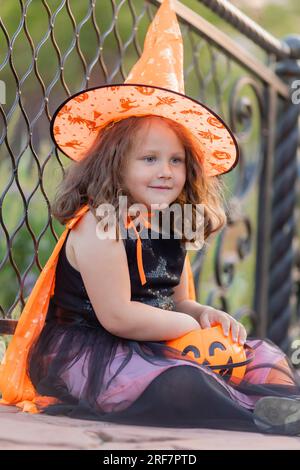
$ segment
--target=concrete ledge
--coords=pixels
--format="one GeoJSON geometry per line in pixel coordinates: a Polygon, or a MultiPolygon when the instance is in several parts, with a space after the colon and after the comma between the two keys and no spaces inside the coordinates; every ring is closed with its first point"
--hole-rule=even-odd
{"type": "Polygon", "coordinates": [[[139,449],[152,450],[206,450],[241,449],[245,450],[266,449],[300,450],[300,437],[270,436],[262,434],[192,428],[188,429],[133,426],[116,424],[42,415],[33,415],[21,412],[17,407],[0,406],[0,450],[12,449],[21,450],[64,450],[135,450],[139,449]]]}

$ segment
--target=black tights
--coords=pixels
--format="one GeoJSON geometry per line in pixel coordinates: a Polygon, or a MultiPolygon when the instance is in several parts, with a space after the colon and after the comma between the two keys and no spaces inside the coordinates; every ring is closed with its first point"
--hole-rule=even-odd
{"type": "Polygon", "coordinates": [[[257,432],[258,430],[253,420],[253,413],[241,406],[232,399],[226,389],[212,377],[196,368],[187,365],[171,367],[155,378],[141,395],[131,406],[124,410],[116,413],[112,421],[121,423],[156,426],[177,427],[203,427],[257,432]]]}

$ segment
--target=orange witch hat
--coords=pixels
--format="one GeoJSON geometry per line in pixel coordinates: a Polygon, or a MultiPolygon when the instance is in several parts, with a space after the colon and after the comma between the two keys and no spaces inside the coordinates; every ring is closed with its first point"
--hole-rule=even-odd
{"type": "MultiPolygon", "coordinates": [[[[49,304],[50,298],[54,293],[55,283],[55,273],[60,251],[66,239],[68,232],[79,222],[81,218],[90,207],[86,205],[78,210],[75,216],[67,223],[64,231],[60,237],[51,255],[37,280],[22,312],[15,332],[0,366],[0,390],[2,394],[2,399],[0,403],[8,405],[15,405],[19,407],[24,411],[35,413],[39,412],[38,406],[57,402],[56,398],[52,397],[40,396],[35,389],[27,373],[27,366],[28,354],[31,346],[38,337],[44,325],[49,304]]],[[[191,299],[195,300],[195,294],[194,281],[188,255],[187,260],[186,269],[188,270],[189,284],[189,295],[191,299]]],[[[143,272],[142,266],[141,251],[139,250],[138,263],[141,280],[143,272]]],[[[131,222],[128,222],[127,227],[131,227],[131,222]]]]}
{"type": "Polygon", "coordinates": [[[185,95],[184,86],[183,63],[183,43],[180,28],[170,0],[164,0],[161,5],[148,29],[144,45],[143,54],[133,67],[124,83],[120,84],[106,85],[88,89],[75,94],[62,103],[53,116],[51,123],[51,134],[54,141],[61,151],[73,160],[79,161],[87,156],[97,138],[100,129],[113,121],[118,121],[133,116],[154,115],[171,119],[181,124],[188,130],[199,149],[203,166],[208,176],[213,176],[229,172],[237,165],[239,154],[238,147],[235,137],[229,128],[219,116],[205,105],[185,95]]]}

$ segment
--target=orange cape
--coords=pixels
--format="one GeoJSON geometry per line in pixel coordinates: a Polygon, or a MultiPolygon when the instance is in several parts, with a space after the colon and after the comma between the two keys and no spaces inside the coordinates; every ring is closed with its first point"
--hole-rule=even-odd
{"type": "MultiPolygon", "coordinates": [[[[0,366],[0,390],[2,393],[2,399],[0,403],[7,405],[14,405],[19,407],[24,411],[34,413],[39,413],[38,405],[45,405],[57,402],[57,398],[38,395],[27,373],[27,364],[28,354],[31,346],[37,339],[44,325],[49,304],[50,298],[54,293],[56,268],[60,252],[68,233],[75,225],[89,208],[87,204],[79,209],[74,217],[67,224],[44,268],[38,278],[22,312],[15,332],[0,366]]],[[[142,261],[142,244],[137,232],[137,258],[138,268],[142,284],[146,283],[142,261]]],[[[195,292],[194,281],[189,258],[187,255],[188,261],[185,266],[188,271],[189,287],[189,298],[195,300],[195,292]]]]}

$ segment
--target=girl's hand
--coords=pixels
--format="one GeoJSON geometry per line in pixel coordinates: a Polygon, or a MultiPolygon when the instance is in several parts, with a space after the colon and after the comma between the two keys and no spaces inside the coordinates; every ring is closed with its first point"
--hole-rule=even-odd
{"type": "Polygon", "coordinates": [[[245,327],[239,322],[225,312],[220,310],[215,309],[210,306],[202,306],[202,310],[197,318],[201,328],[208,328],[217,324],[221,324],[225,336],[229,336],[229,331],[231,330],[232,339],[235,342],[239,341],[240,344],[244,344],[247,337],[247,333],[245,327]]]}

